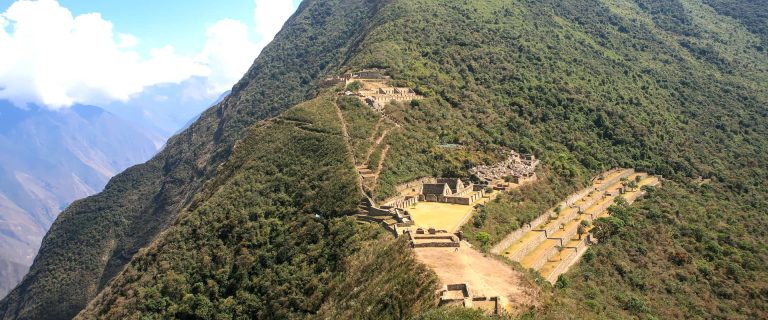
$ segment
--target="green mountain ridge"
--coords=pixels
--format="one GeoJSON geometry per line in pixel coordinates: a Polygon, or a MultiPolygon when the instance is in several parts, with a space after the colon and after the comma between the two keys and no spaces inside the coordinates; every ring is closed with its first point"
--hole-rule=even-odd
{"type": "Polygon", "coordinates": [[[334,61],[343,61],[342,50],[350,46],[369,14],[375,9],[363,3],[353,2],[332,10],[307,3],[301,5],[301,15],[292,17],[273,43],[268,46],[229,96],[220,104],[208,110],[188,129],[169,140],[164,150],[146,164],[133,167],[112,179],[102,193],[75,203],[61,214],[44,239],[36,260],[23,282],[0,303],[0,313],[6,318],[45,319],[69,319],[75,316],[125,265],[138,250],[147,245],[174,220],[179,211],[190,203],[205,181],[214,176],[217,166],[226,159],[234,143],[243,137],[248,127],[258,120],[273,116],[311,95],[313,74],[316,78],[334,61]],[[318,31],[324,34],[323,43],[309,40],[318,37],[318,31]],[[289,44],[282,38],[293,39],[289,44]]]}
{"type": "Polygon", "coordinates": [[[413,87],[427,98],[414,104],[387,104],[387,114],[403,127],[389,134],[383,143],[391,146],[373,198],[392,196],[396,184],[427,176],[467,176],[469,167],[498,160],[508,148],[537,154],[543,165],[541,182],[501,197],[481,211],[464,229],[469,238],[486,231],[497,241],[609,167],[631,167],[664,176],[669,182],[631,208],[616,208],[611,232],[553,287],[531,275],[529,280],[542,290],[542,307],[520,316],[538,318],[765,318],[768,314],[768,302],[766,224],[768,165],[768,55],[765,51],[764,7],[728,1],[577,1],[307,0],[301,6],[227,99],[207,112],[154,159],[114,178],[102,194],[75,203],[54,223],[28,276],[0,305],[4,319],[131,318],[231,319],[236,318],[367,318],[398,319],[483,318],[470,310],[435,309],[437,280],[430,270],[418,264],[409,249],[374,226],[358,225],[350,218],[362,197],[335,109],[348,119],[352,146],[359,146],[375,125],[376,116],[362,103],[316,87],[322,77],[371,67],[387,70],[396,84],[413,87]],[[441,144],[458,144],[463,150],[439,148],[441,144]]]}

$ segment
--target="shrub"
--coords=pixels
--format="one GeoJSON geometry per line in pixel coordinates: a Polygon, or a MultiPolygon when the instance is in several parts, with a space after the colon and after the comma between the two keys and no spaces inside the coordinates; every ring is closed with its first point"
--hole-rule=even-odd
{"type": "Polygon", "coordinates": [[[481,245],[482,250],[487,252],[489,248],[490,244],[490,234],[486,232],[480,232],[475,235],[476,239],[481,245]]]}
{"type": "Polygon", "coordinates": [[[346,88],[348,91],[357,92],[361,89],[362,89],[362,83],[359,81],[355,81],[347,85],[347,88],[346,88]]]}
{"type": "Polygon", "coordinates": [[[568,287],[570,282],[568,278],[565,274],[563,274],[559,276],[555,284],[555,287],[559,289],[563,289],[568,287]]]}

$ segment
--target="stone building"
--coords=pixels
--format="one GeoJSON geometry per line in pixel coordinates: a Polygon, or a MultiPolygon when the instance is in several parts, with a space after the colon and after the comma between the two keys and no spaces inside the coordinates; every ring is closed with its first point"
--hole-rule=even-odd
{"type": "Polygon", "coordinates": [[[498,190],[503,190],[509,187],[508,183],[521,184],[536,180],[535,168],[539,165],[539,161],[533,154],[521,154],[511,150],[509,157],[505,161],[489,166],[484,165],[473,168],[469,171],[487,185],[491,186],[498,190]]]}
{"type": "Polygon", "coordinates": [[[466,184],[459,179],[450,179],[437,179],[436,183],[425,183],[422,188],[422,193],[419,200],[427,202],[435,202],[469,205],[480,199],[485,195],[485,191],[481,186],[477,186],[470,183],[466,184]]]}

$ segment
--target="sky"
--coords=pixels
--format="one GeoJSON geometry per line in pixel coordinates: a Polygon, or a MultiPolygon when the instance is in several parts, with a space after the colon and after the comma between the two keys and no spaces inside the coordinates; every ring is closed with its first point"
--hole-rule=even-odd
{"type": "Polygon", "coordinates": [[[116,101],[127,102],[154,86],[169,84],[181,84],[192,79],[203,79],[203,89],[196,80],[201,99],[215,97],[228,90],[242,77],[264,46],[269,43],[287,19],[297,8],[301,0],[232,0],[218,1],[180,0],[0,0],[0,99],[10,100],[18,105],[34,103],[54,109],[65,108],[74,104],[102,104],[116,101]]]}

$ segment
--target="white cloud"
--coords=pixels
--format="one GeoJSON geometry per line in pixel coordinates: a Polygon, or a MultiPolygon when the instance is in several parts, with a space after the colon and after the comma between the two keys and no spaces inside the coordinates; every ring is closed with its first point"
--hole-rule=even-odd
{"type": "Polygon", "coordinates": [[[92,104],[118,100],[126,101],[151,86],[168,83],[179,83],[192,78],[204,78],[206,95],[213,97],[228,89],[241,78],[266,43],[271,40],[294,9],[291,0],[256,0],[256,34],[262,39],[256,43],[249,39],[249,29],[244,23],[229,19],[221,20],[209,28],[206,34],[206,43],[202,52],[193,56],[179,55],[170,45],[150,50],[148,57],[143,57],[136,51],[140,40],[133,35],[115,32],[111,23],[96,13],[75,16],[55,0],[41,0],[37,1],[19,0],[0,16],[0,99],[7,99],[19,104],[36,103],[55,108],[66,107],[75,103],[92,104]]]}
{"type": "Polygon", "coordinates": [[[198,57],[198,61],[202,62],[208,67],[209,71],[206,75],[208,79],[207,90],[210,95],[217,95],[231,88],[233,84],[243,76],[263,47],[251,42],[248,36],[248,26],[236,20],[226,19],[216,23],[208,29],[206,33],[207,41],[202,53],[198,57]]]}
{"type": "Polygon", "coordinates": [[[261,36],[260,44],[263,46],[270,42],[279,31],[284,23],[295,10],[292,0],[255,0],[254,20],[256,25],[256,33],[261,36]]]}

